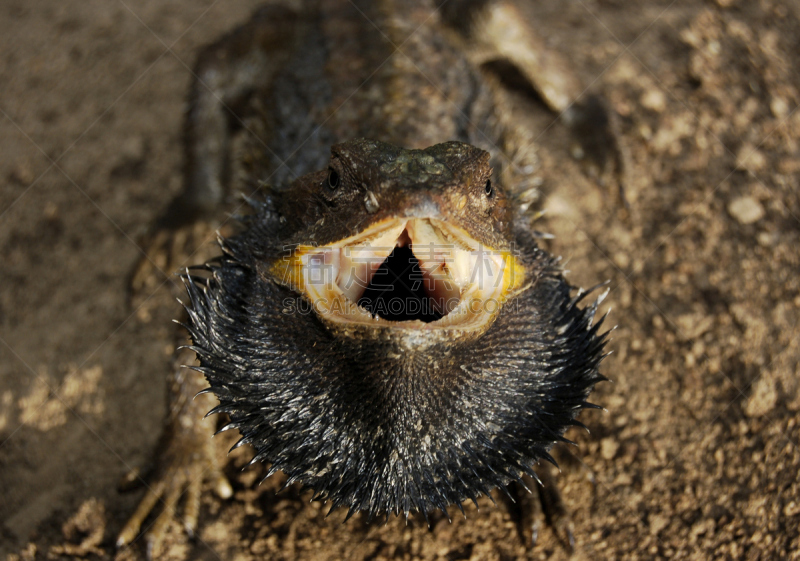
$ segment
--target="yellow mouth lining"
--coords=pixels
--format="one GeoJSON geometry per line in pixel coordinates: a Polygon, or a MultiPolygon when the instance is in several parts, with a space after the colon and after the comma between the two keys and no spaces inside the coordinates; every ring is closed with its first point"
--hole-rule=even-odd
{"type": "Polygon", "coordinates": [[[274,278],[307,298],[320,318],[333,323],[416,329],[458,328],[464,330],[482,329],[494,319],[504,303],[521,289],[525,280],[524,269],[509,251],[499,251],[479,243],[465,231],[446,222],[431,218],[400,218],[381,221],[356,235],[325,246],[302,245],[295,247],[289,256],[276,262],[270,270],[274,278]],[[420,320],[392,321],[371,313],[358,303],[376,272],[396,247],[408,246],[419,263],[425,295],[443,309],[441,318],[427,323],[420,320]]]}

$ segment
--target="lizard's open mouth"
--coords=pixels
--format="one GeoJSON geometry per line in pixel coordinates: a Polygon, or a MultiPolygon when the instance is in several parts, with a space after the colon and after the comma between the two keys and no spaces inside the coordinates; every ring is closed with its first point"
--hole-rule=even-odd
{"type": "Polygon", "coordinates": [[[461,330],[481,329],[494,319],[505,301],[518,292],[524,281],[524,271],[511,253],[490,248],[473,239],[467,232],[444,221],[431,218],[399,218],[380,221],[359,234],[325,246],[298,246],[283,260],[274,265],[273,274],[280,281],[306,297],[320,318],[333,323],[396,327],[417,329],[457,328],[461,330]]]}

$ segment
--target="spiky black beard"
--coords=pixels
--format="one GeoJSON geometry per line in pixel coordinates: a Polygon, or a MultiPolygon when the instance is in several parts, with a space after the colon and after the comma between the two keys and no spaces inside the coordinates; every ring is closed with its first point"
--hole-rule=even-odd
{"type": "Polygon", "coordinates": [[[506,303],[495,323],[477,340],[434,344],[425,350],[411,351],[392,341],[368,341],[333,335],[312,312],[287,307],[298,295],[270,280],[262,265],[278,255],[261,220],[255,219],[246,233],[222,242],[224,256],[207,266],[211,275],[186,275],[190,298],[188,326],[203,372],[221,404],[214,411],[230,414],[229,427],[239,429],[242,443],[251,443],[257,452],[253,460],[271,464],[267,477],[280,469],[288,475],[287,485],[296,481],[313,490],[316,497],[353,512],[365,511],[369,517],[446,508],[476,498],[527,474],[536,478],[533,467],[540,459],[551,460],[548,451],[575,421],[595,383],[606,378],[598,373],[606,334],[598,334],[602,320],[593,325],[597,303],[582,308],[578,305],[585,294],[574,297],[554,259],[523,233],[518,241],[535,280],[519,297],[506,303]]]}

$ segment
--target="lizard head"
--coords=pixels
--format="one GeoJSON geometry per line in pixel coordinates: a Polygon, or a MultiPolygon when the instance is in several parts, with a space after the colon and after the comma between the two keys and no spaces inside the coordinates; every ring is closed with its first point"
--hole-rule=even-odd
{"type": "Polygon", "coordinates": [[[476,498],[527,474],[535,477],[534,464],[549,457],[548,450],[575,421],[595,383],[604,378],[598,373],[605,337],[593,321],[597,303],[581,307],[584,293],[574,296],[555,259],[537,246],[526,219],[509,206],[503,187],[494,183],[486,151],[455,141],[420,150],[407,150],[376,141],[357,140],[333,146],[329,168],[304,176],[258,205],[240,235],[222,241],[223,256],[207,266],[211,275],[185,277],[190,297],[188,325],[203,372],[221,403],[214,411],[229,413],[230,423],[256,451],[253,461],[260,461],[314,490],[314,496],[350,510],[372,515],[441,509],[476,498]]]}
{"type": "Polygon", "coordinates": [[[488,152],[460,142],[449,142],[421,150],[408,150],[372,140],[356,140],[334,146],[328,169],[300,180],[283,212],[294,217],[296,229],[281,259],[274,262],[268,275],[305,297],[317,315],[330,329],[347,333],[381,331],[393,338],[412,337],[414,347],[435,340],[477,336],[490,326],[507,300],[526,283],[525,270],[512,252],[511,217],[503,191],[493,186],[488,152]]]}

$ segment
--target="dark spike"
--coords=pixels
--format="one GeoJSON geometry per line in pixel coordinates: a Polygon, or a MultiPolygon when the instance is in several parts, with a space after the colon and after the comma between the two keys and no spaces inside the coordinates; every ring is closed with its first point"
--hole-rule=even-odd
{"type": "MultiPolygon", "coordinates": [[[[512,501],[512,503],[515,502],[513,495],[508,488],[506,484],[499,484],[497,487],[506,497],[512,501]]],[[[494,499],[493,502],[494,504],[494,499]]]]}
{"type": "MultiPolygon", "coordinates": [[[[248,439],[246,437],[242,437],[228,450],[228,454],[232,453],[235,450],[246,444],[250,443],[248,439]]],[[[218,434],[224,430],[225,429],[221,429],[215,434],[218,434]]]]}
{"type": "Polygon", "coordinates": [[[212,408],[203,418],[207,418],[212,415],[223,413],[231,413],[235,411],[235,406],[232,404],[221,404],[212,408]]]}
{"type": "MultiPolygon", "coordinates": [[[[216,436],[218,434],[225,432],[229,430],[236,429],[240,428],[238,424],[237,423],[229,422],[224,425],[215,431],[214,435],[216,436]]],[[[246,437],[242,437],[243,440],[246,437]]]]}
{"type": "MultiPolygon", "coordinates": [[[[343,521],[343,523],[348,521],[357,511],[358,510],[354,507],[350,507],[352,508],[349,508],[345,517],[343,521]]],[[[370,520],[372,519],[371,512],[368,516],[370,520]]],[[[330,509],[332,510],[328,512],[330,513],[334,509],[330,509]]]]}
{"type": "Polygon", "coordinates": [[[535,471],[532,471],[532,472],[528,474],[532,477],[540,487],[544,487],[544,485],[541,479],[535,471]]]}
{"type": "Polygon", "coordinates": [[[592,409],[605,411],[607,412],[605,408],[599,405],[591,403],[587,401],[584,401],[580,406],[581,408],[588,409],[592,409]]]}
{"type": "Polygon", "coordinates": [[[547,452],[542,452],[540,453],[540,457],[541,459],[546,461],[555,467],[560,470],[560,468],[558,464],[554,458],[547,452]]]}
{"type": "Polygon", "coordinates": [[[568,425],[572,426],[586,430],[588,432],[590,432],[588,427],[583,423],[579,421],[576,419],[572,419],[568,421],[568,425]]]}

